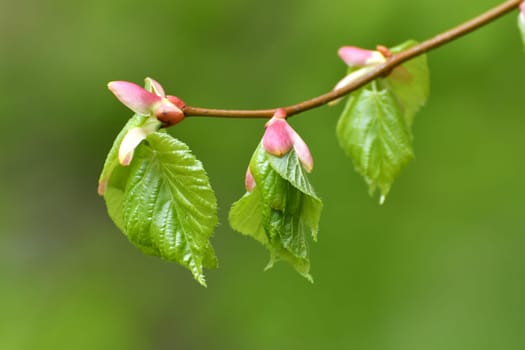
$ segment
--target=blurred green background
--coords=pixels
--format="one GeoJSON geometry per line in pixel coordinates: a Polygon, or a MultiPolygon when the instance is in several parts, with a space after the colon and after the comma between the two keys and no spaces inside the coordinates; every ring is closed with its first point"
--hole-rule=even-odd
{"type": "Polygon", "coordinates": [[[226,221],[230,204],[244,193],[243,178],[247,163],[263,131],[264,120],[189,119],[169,131],[188,144],[205,165],[218,196],[221,222],[213,239],[221,267],[207,272],[209,288],[201,288],[184,268],[139,253],[112,224],[96,191],[98,177],[108,148],[131,113],[108,92],[106,82],[116,79],[141,83],[146,75],[156,78],[171,93],[198,107],[265,108],[292,104],[330,90],[347,69],[335,54],[340,45],[374,46],[379,43],[392,46],[408,39],[424,40],[499,3],[495,0],[479,0],[426,2],[417,0],[161,1],[111,1],[19,0],[0,2],[0,104],[2,127],[0,146],[0,349],[323,349],[404,350],[525,349],[525,267],[524,172],[525,124],[523,109],[525,62],[514,13],[429,55],[432,77],[432,96],[415,121],[415,160],[404,170],[383,207],[368,196],[366,186],[336,143],[335,124],[342,107],[321,107],[290,120],[311,147],[317,165],[310,179],[325,202],[318,243],[311,245],[312,272],[317,283],[311,285],[283,263],[263,273],[269,255],[257,242],[233,232],[226,221]]]}

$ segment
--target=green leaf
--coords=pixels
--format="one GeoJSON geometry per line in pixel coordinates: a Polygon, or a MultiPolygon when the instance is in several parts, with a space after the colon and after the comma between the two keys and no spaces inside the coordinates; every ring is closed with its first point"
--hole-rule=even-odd
{"type": "Polygon", "coordinates": [[[252,193],[247,193],[236,202],[232,206],[229,213],[229,221],[233,229],[245,235],[251,236],[261,243],[267,245],[269,241],[264,229],[262,221],[262,215],[263,205],[259,190],[255,189],[252,193]]]}
{"type": "Polygon", "coordinates": [[[303,216],[304,220],[312,230],[311,234],[315,241],[317,239],[318,225],[322,207],[322,201],[316,194],[312,186],[308,181],[307,174],[300,161],[296,153],[292,151],[281,157],[277,157],[269,154],[267,155],[273,168],[281,177],[289,182],[293,186],[304,194],[302,206],[303,216]]]}
{"type": "Polygon", "coordinates": [[[395,97],[392,92],[385,88],[380,86],[380,82],[375,81],[352,93],[338,122],[337,129],[337,134],[340,145],[353,160],[355,168],[365,179],[369,186],[372,195],[378,186],[381,193],[381,203],[385,199],[395,178],[406,163],[413,158],[413,153],[409,131],[395,97]]]}
{"type": "Polygon", "coordinates": [[[199,283],[205,286],[204,269],[217,267],[217,259],[209,240],[217,223],[217,208],[215,196],[201,163],[194,156],[186,145],[163,132],[157,132],[149,135],[137,148],[132,162],[128,168],[116,164],[110,177],[106,193],[104,195],[110,216],[132,243],[148,254],[158,256],[165,260],[179,263],[188,268],[199,283]]]}
{"type": "Polygon", "coordinates": [[[273,169],[282,177],[288,181],[299,190],[310,196],[318,199],[313,188],[307,178],[307,173],[301,163],[296,153],[294,152],[289,152],[281,157],[279,157],[269,154],[267,156],[273,169]]]}
{"type": "MultiPolygon", "coordinates": [[[[233,229],[245,235],[251,236],[265,246],[270,251],[270,260],[265,269],[273,267],[274,263],[280,260],[288,262],[303,276],[313,283],[313,280],[309,272],[310,266],[306,241],[306,233],[304,227],[298,228],[288,227],[287,229],[286,224],[293,224],[294,215],[285,216],[281,210],[272,210],[271,207],[265,206],[260,189],[255,188],[253,192],[247,193],[238,201],[234,203],[230,211],[229,218],[230,223],[233,229]],[[285,232],[281,232],[284,228],[285,232]]],[[[305,215],[310,214],[306,210],[305,215]]]]}
{"type": "MultiPolygon", "coordinates": [[[[412,59],[393,69],[389,76],[383,80],[384,82],[398,100],[401,110],[403,113],[409,132],[413,123],[414,117],[416,113],[426,102],[428,98],[430,90],[430,81],[429,72],[426,55],[422,54],[412,59]]],[[[390,51],[395,54],[416,45],[416,41],[410,40],[398,46],[391,48],[390,51]]]]}
{"type": "Polygon", "coordinates": [[[279,158],[268,154],[260,144],[252,158],[250,166],[256,185],[252,193],[247,193],[231,207],[229,218],[232,228],[246,235],[252,236],[269,250],[271,257],[267,268],[271,268],[276,261],[283,260],[288,262],[302,275],[309,280],[314,281],[309,273],[310,267],[307,236],[311,234],[315,241],[317,235],[322,203],[313,190],[299,161],[297,156],[293,150],[284,156],[279,158]]]}

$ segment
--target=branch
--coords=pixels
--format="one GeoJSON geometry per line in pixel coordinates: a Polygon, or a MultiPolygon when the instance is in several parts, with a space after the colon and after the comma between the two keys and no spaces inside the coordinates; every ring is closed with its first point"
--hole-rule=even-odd
{"type": "MultiPolygon", "coordinates": [[[[423,42],[404,51],[394,55],[388,58],[386,63],[380,65],[366,75],[341,89],[329,92],[309,100],[298,103],[284,108],[288,117],[326,104],[350,93],[375,79],[388,74],[395,67],[411,59],[448,43],[486,25],[511,11],[519,6],[524,0],[510,0],[498,6],[473,19],[423,42]]],[[[229,118],[269,118],[273,116],[277,108],[261,110],[232,110],[214,109],[186,106],[183,113],[187,116],[216,117],[229,118]]]]}

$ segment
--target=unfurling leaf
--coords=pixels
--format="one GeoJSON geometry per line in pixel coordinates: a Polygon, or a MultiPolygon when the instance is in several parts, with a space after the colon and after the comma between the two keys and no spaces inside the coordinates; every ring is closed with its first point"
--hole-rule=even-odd
{"type": "Polygon", "coordinates": [[[229,216],[231,226],[236,230],[246,235],[251,236],[264,245],[270,252],[271,257],[267,268],[272,267],[274,262],[281,260],[287,261],[302,275],[309,280],[314,281],[309,273],[310,267],[308,249],[307,236],[311,235],[316,241],[322,203],[315,193],[307,178],[301,162],[293,149],[281,157],[274,156],[265,151],[260,144],[254,154],[250,163],[250,170],[255,181],[255,187],[232,206],[229,216]]]}
{"type": "Polygon", "coordinates": [[[365,179],[372,195],[378,186],[381,193],[381,202],[385,199],[395,178],[401,169],[413,156],[410,135],[406,123],[395,98],[391,91],[379,86],[380,82],[375,81],[370,84],[352,93],[340,118],[337,127],[337,134],[340,145],[353,160],[355,168],[365,179]]]}
{"type": "Polygon", "coordinates": [[[209,240],[217,223],[217,208],[215,195],[200,161],[197,160],[186,145],[163,131],[150,134],[136,149],[130,166],[123,166],[118,163],[117,154],[118,144],[129,129],[134,128],[139,120],[135,116],[119,135],[109,155],[101,177],[106,185],[103,192],[109,215],[130,241],[147,254],[158,256],[165,260],[179,263],[189,269],[198,282],[205,286],[204,268],[216,268],[217,260],[209,240]]]}
{"type": "MultiPolygon", "coordinates": [[[[380,203],[384,201],[395,179],[405,164],[413,158],[412,139],[412,127],[415,114],[425,103],[429,95],[429,72],[425,55],[421,55],[393,69],[387,77],[378,79],[351,94],[340,118],[337,127],[337,134],[340,145],[353,160],[355,168],[365,179],[369,186],[371,196],[378,187],[381,192],[380,203]]],[[[408,41],[389,50],[393,55],[418,44],[414,41],[408,41]]],[[[351,74],[358,72],[353,70],[351,74]]]]}

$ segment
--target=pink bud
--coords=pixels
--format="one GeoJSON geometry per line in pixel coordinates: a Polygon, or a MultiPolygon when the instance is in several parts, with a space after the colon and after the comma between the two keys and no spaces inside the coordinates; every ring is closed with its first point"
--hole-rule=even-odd
{"type": "Polygon", "coordinates": [[[386,62],[385,58],[379,51],[375,51],[367,50],[360,48],[352,46],[344,46],[339,49],[338,53],[341,58],[348,66],[353,67],[355,66],[360,67],[371,65],[375,65],[386,62]]]}
{"type": "Polygon", "coordinates": [[[288,123],[286,120],[286,113],[284,109],[277,109],[271,120],[266,123],[266,130],[263,139],[263,146],[267,152],[273,155],[281,157],[287,153],[293,148],[303,166],[307,172],[311,172],[313,168],[313,159],[308,147],[304,141],[288,123]]]}
{"type": "Polygon", "coordinates": [[[251,172],[250,168],[248,166],[245,176],[245,187],[247,192],[252,192],[255,187],[255,181],[252,173],[251,172]]]}
{"type": "Polygon", "coordinates": [[[525,1],[523,1],[520,6],[520,20],[525,23],[525,1]]]}
{"type": "Polygon", "coordinates": [[[162,98],[152,93],[133,83],[124,81],[113,81],[108,84],[108,87],[113,94],[125,105],[137,114],[145,116],[149,115],[156,104],[160,102],[162,98]]]}
{"type": "Polygon", "coordinates": [[[139,115],[148,116],[153,116],[163,123],[164,127],[172,126],[178,123],[184,119],[184,113],[182,110],[185,106],[184,102],[175,96],[171,96],[165,97],[165,93],[162,87],[158,82],[151,78],[146,78],[146,86],[151,92],[133,83],[124,81],[116,81],[108,83],[108,87],[122,103],[139,115]]]}
{"type": "Polygon", "coordinates": [[[281,157],[282,156],[289,152],[293,145],[293,141],[289,132],[289,126],[285,119],[274,117],[266,123],[266,129],[263,138],[263,146],[267,152],[273,155],[281,157]]]}

